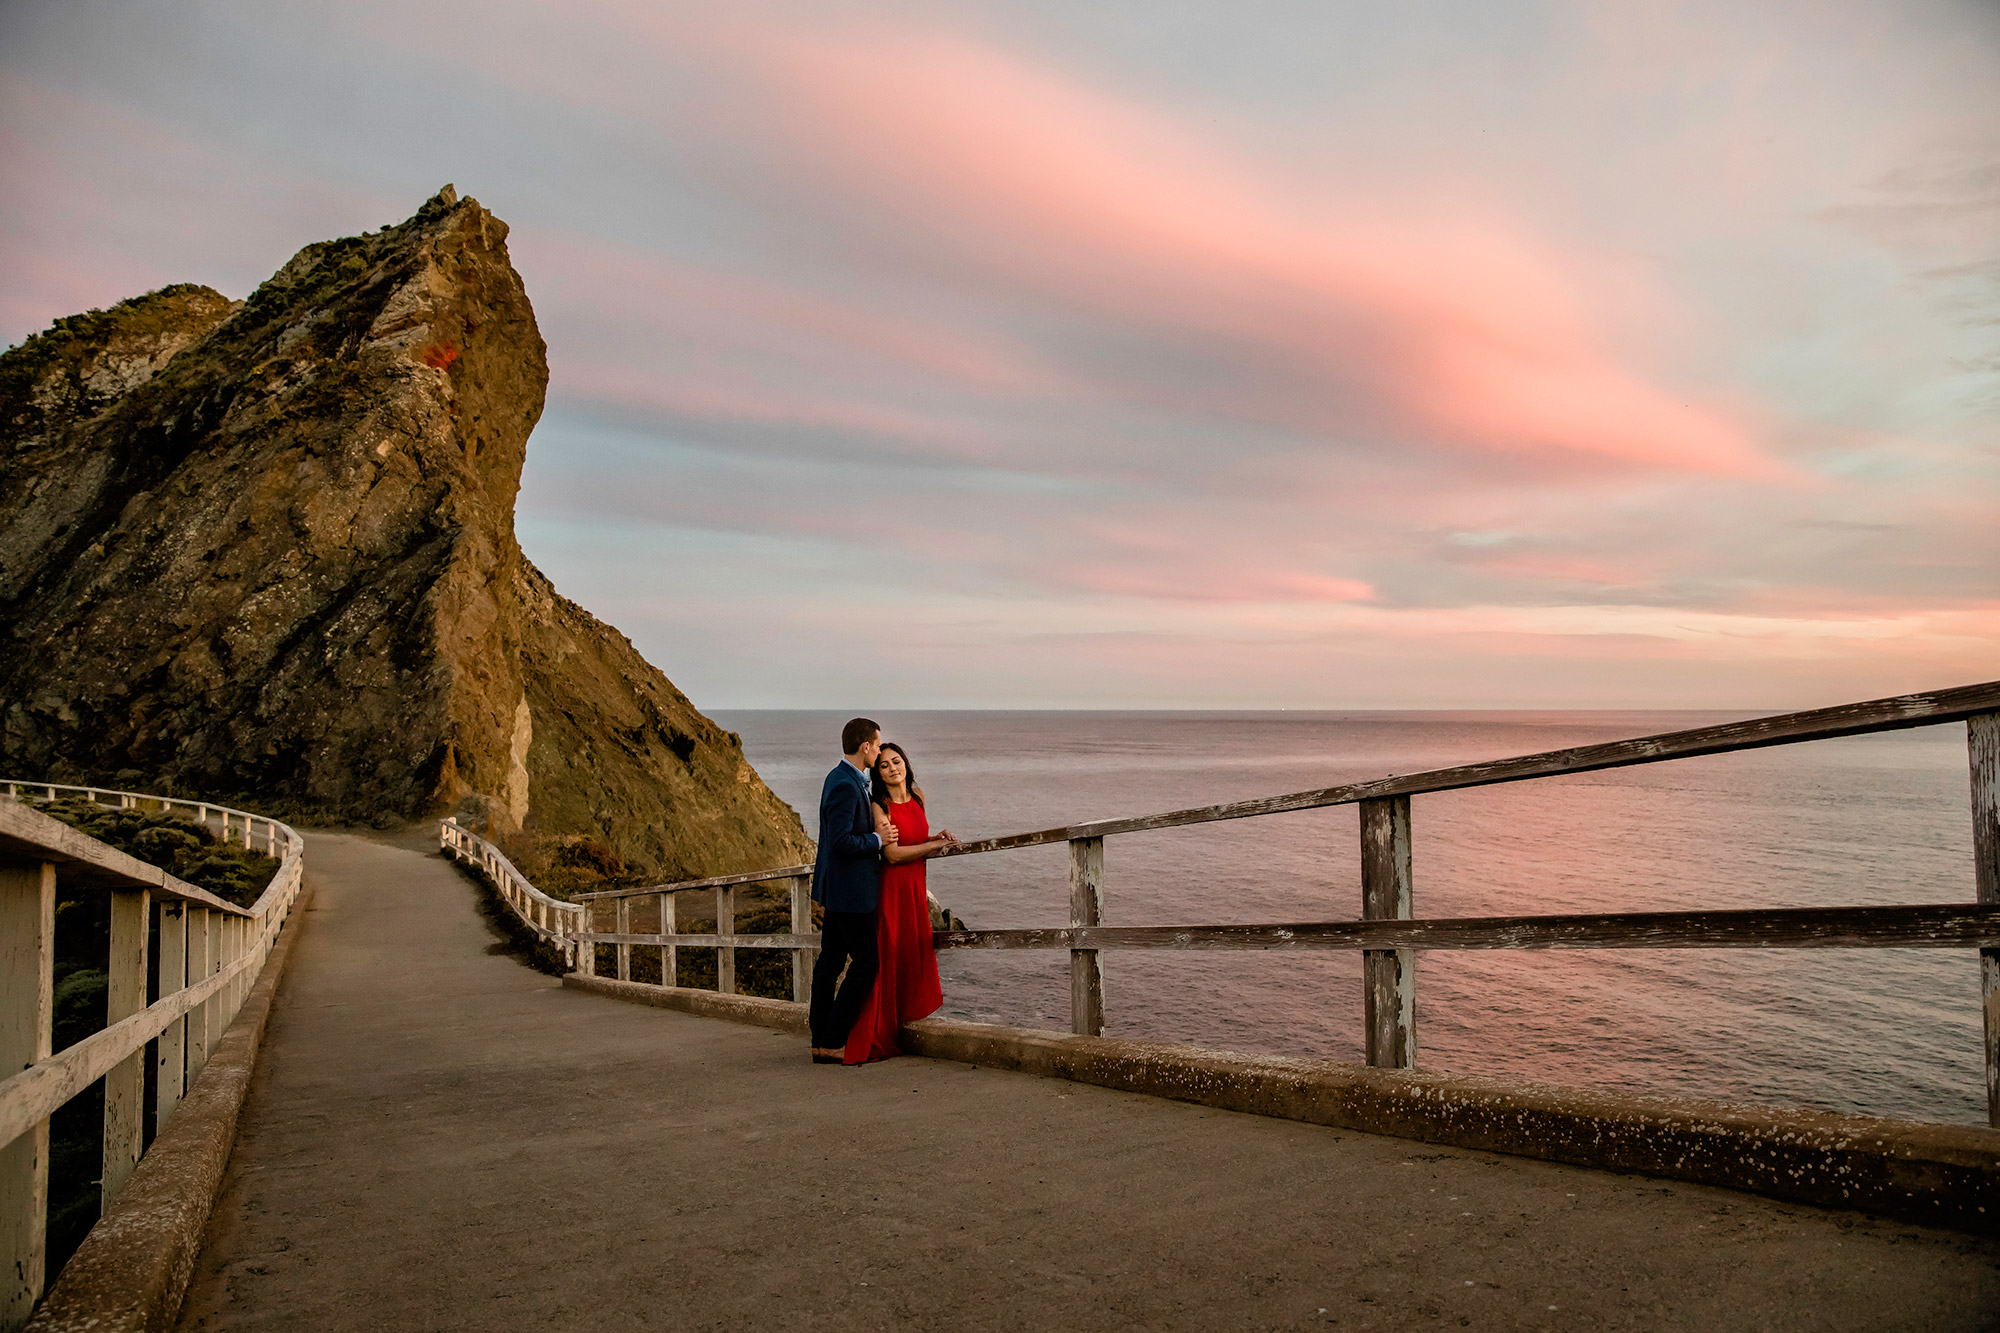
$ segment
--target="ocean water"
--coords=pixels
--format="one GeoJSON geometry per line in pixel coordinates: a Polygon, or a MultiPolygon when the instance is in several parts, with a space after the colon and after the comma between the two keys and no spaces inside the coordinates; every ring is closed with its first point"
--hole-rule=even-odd
{"type": "MultiPolygon", "coordinates": [[[[1416,915],[1437,916],[1970,902],[1974,897],[1965,728],[1947,725],[1412,798],[1416,915]]],[[[1427,951],[1418,956],[1418,1065],[1453,1072],[1961,1123],[1985,1123],[1978,969],[1972,950],[1728,950],[1427,951]]],[[[1743,715],[1685,712],[1275,713],[910,712],[874,714],[909,752],[933,820],[967,840],[1105,817],[1129,816],[1697,726],[1743,715]]],[[[1357,810],[1351,806],[1107,838],[1104,877],[1105,924],[1212,924],[1352,919],[1360,914],[1357,810]]],[[[1105,953],[1106,1033],[1249,1052],[1361,1060],[1362,1001],[1356,952],[1142,951],[1105,953]]],[[[976,928],[1067,925],[1067,849],[1058,845],[931,862],[931,891],[976,928]]],[[[941,954],[948,1015],[1067,1030],[1069,956],[1060,950],[941,954]]],[[[718,712],[768,783],[814,827],[820,781],[837,756],[842,713],[718,712]]]]}

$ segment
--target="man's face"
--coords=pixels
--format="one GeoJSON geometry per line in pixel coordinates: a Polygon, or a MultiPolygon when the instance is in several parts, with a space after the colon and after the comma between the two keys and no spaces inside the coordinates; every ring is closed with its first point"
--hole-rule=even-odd
{"type": "Polygon", "coordinates": [[[881,749],[881,739],[879,733],[861,745],[856,754],[864,769],[873,768],[881,749]]]}

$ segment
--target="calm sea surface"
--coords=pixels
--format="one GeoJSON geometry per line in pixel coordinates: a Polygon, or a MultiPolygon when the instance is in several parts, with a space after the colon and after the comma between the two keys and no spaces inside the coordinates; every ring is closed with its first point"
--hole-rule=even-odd
{"type": "MultiPolygon", "coordinates": [[[[1967,902],[1973,899],[1965,728],[1950,725],[1413,798],[1415,890],[1418,916],[1967,902]]],[[[1972,951],[1740,950],[1425,952],[1418,963],[1417,1034],[1421,1067],[1460,1072],[1965,1123],[1984,1123],[1977,961],[1972,951]]],[[[1742,715],[1698,713],[1109,713],[908,712],[875,715],[909,752],[937,825],[968,839],[1319,787],[1347,781],[1696,726],[1742,715]]],[[[1360,907],[1357,813],[1352,806],[1107,839],[1104,921],[1117,925],[1353,919],[1360,907]]],[[[1360,959],[1353,953],[1124,951],[1105,954],[1107,1034],[1264,1053],[1361,1059],[1360,959]]],[[[932,863],[931,891],[978,929],[1067,924],[1067,849],[1059,845],[932,863]]],[[[1066,1030],[1068,1026],[1067,953],[952,951],[941,956],[948,1015],[1066,1030]]],[[[842,713],[720,712],[766,781],[814,827],[820,781],[837,756],[842,713]]]]}

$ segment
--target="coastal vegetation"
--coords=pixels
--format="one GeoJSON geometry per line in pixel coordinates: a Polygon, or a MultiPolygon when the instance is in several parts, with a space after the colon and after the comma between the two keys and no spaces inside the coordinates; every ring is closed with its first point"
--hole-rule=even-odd
{"type": "Polygon", "coordinates": [[[279,864],[277,858],[219,839],[212,830],[180,814],[132,808],[110,808],[78,797],[32,802],[33,808],[125,853],[164,870],[235,905],[249,908],[268,884],[279,864]]]}

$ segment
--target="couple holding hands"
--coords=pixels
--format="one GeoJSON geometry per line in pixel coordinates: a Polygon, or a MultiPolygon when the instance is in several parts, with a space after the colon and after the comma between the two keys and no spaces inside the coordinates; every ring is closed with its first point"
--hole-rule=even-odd
{"type": "Polygon", "coordinates": [[[881,741],[878,723],[857,717],[843,727],[843,758],[825,778],[820,804],[818,850],[812,878],[811,898],[823,908],[820,953],[813,972],[810,1008],[812,1056],[815,1063],[859,1064],[900,1054],[895,1035],[901,1024],[928,1016],[941,1006],[942,996],[933,943],[924,862],[957,843],[948,829],[931,834],[921,790],[902,747],[881,741]]]}

